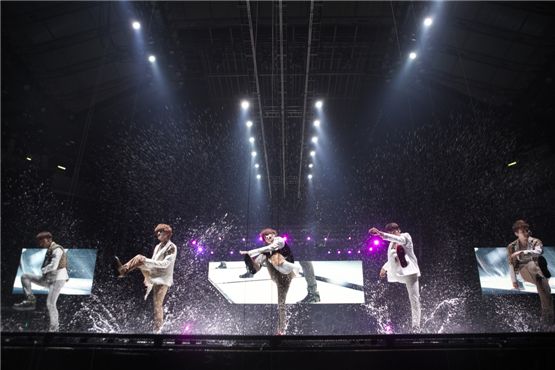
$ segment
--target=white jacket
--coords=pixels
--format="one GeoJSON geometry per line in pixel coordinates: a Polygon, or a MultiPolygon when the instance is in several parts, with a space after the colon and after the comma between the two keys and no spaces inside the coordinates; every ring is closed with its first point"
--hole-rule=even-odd
{"type": "Polygon", "coordinates": [[[161,243],[155,247],[152,258],[145,259],[144,264],[141,268],[144,272],[148,272],[148,274],[145,278],[145,285],[150,286],[153,284],[164,285],[170,286],[173,285],[173,276],[174,268],[177,252],[177,247],[173,242],[169,241],[161,248],[161,243]]]}
{"type": "Polygon", "coordinates": [[[411,236],[407,233],[402,233],[398,236],[393,234],[383,233],[382,238],[390,242],[388,248],[388,260],[382,268],[387,271],[387,276],[388,282],[398,282],[405,283],[405,276],[416,274],[420,278],[420,271],[415,253],[414,252],[414,248],[411,236]],[[400,264],[397,258],[397,254],[395,244],[402,245],[405,251],[405,257],[409,265],[403,268],[400,264]]]}
{"type": "Polygon", "coordinates": [[[266,245],[260,248],[255,249],[248,251],[248,255],[252,257],[254,257],[260,254],[268,252],[273,252],[281,249],[284,248],[285,244],[285,239],[281,237],[277,236],[276,236],[271,244],[266,245]]]}

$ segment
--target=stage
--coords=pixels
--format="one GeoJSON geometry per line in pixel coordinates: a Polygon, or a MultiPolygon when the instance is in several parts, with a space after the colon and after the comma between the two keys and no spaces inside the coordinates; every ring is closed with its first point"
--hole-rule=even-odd
{"type": "Polygon", "coordinates": [[[277,368],[351,368],[362,366],[375,368],[396,367],[455,369],[483,368],[494,369],[523,366],[529,369],[546,369],[555,346],[555,337],[554,333],[409,335],[341,336],[205,336],[94,334],[60,333],[20,333],[4,332],[2,336],[2,363],[5,369],[15,368],[24,369],[46,368],[71,369],[86,367],[92,369],[119,368],[149,368],[153,367],[201,369],[226,368],[270,369],[277,368]]]}

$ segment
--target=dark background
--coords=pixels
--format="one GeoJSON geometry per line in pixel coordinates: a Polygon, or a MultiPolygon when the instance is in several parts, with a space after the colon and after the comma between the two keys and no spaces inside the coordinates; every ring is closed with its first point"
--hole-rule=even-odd
{"type": "MultiPolygon", "coordinates": [[[[424,315],[429,331],[531,331],[540,306],[537,297],[481,298],[472,248],[479,246],[502,246],[514,239],[510,225],[522,217],[545,245],[554,245],[554,163],[553,132],[555,9],[552,3],[300,2],[291,3],[177,2],[98,3],[2,2],[2,265],[2,303],[6,308],[21,297],[10,295],[21,248],[33,246],[36,233],[47,228],[64,247],[99,249],[93,294],[90,298],[62,297],[59,302],[64,331],[148,331],[151,303],[142,301],[142,285],[138,276],[123,281],[115,279],[111,266],[114,254],[126,259],[138,253],[151,255],[155,242],[152,232],[157,223],[170,223],[179,249],[175,284],[168,298],[170,331],[181,331],[187,322],[195,333],[266,333],[274,330],[275,306],[228,306],[206,280],[207,260],[233,259],[228,252],[256,245],[256,232],[269,225],[292,236],[296,259],[339,259],[326,252],[364,247],[368,227],[395,221],[413,237],[423,275],[421,280],[424,315]],[[320,97],[324,102],[313,180],[307,180],[312,122],[318,115],[312,104],[320,97]],[[252,131],[261,168],[256,172],[251,166],[246,118],[254,120],[252,131]],[[434,14],[434,26],[425,31],[420,23],[427,14],[434,14]],[[516,306],[527,314],[517,320],[505,314],[516,306]],[[193,238],[209,248],[204,254],[196,255],[193,238]],[[252,106],[243,116],[238,102],[247,97],[252,106]],[[142,22],[139,34],[130,28],[131,18],[142,22]],[[419,57],[410,63],[405,56],[415,48],[419,57]],[[145,60],[149,52],[157,55],[155,67],[145,60]],[[256,52],[256,73],[254,69],[253,45],[256,52]]],[[[384,323],[393,322],[401,332],[410,315],[403,286],[376,282],[376,275],[386,256],[363,253],[368,305],[290,307],[292,333],[319,334],[353,334],[382,332],[384,323]]],[[[22,318],[3,314],[3,330],[20,329],[22,318]]]]}

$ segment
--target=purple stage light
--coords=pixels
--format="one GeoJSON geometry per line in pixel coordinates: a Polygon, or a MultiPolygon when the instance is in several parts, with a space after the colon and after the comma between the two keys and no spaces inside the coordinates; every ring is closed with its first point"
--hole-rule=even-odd
{"type": "Polygon", "coordinates": [[[372,252],[373,251],[373,247],[369,247],[369,251],[372,252]]]}
{"type": "Polygon", "coordinates": [[[326,237],[324,237],[324,241],[327,241],[329,239],[326,237]]]}
{"type": "Polygon", "coordinates": [[[307,236],[306,240],[309,241],[311,240],[311,237],[309,236],[307,236]]]}
{"type": "Polygon", "coordinates": [[[348,254],[351,254],[352,253],[350,249],[348,252],[348,254]]]}
{"type": "Polygon", "coordinates": [[[351,237],[349,235],[348,240],[351,240],[351,237]]]}
{"type": "Polygon", "coordinates": [[[341,254],[341,251],[339,250],[337,250],[337,254],[341,254]]]}
{"type": "Polygon", "coordinates": [[[212,251],[209,253],[212,255],[215,253],[212,251]]]}
{"type": "Polygon", "coordinates": [[[242,241],[245,242],[246,240],[246,238],[242,238],[242,241]]]}
{"type": "Polygon", "coordinates": [[[380,241],[377,239],[376,238],[373,242],[374,247],[375,246],[379,246],[380,245],[380,241]]]}
{"type": "Polygon", "coordinates": [[[201,246],[198,246],[197,249],[197,253],[202,253],[204,250],[205,249],[201,246]]]}
{"type": "Polygon", "coordinates": [[[356,252],[359,254],[362,252],[359,250],[356,252]]]}
{"type": "Polygon", "coordinates": [[[195,241],[194,239],[191,243],[194,245],[198,244],[197,243],[196,239],[195,241]]]}
{"type": "Polygon", "coordinates": [[[288,240],[288,236],[286,235],[283,236],[284,241],[287,241],[288,240]]]}
{"type": "Polygon", "coordinates": [[[328,251],[328,254],[331,254],[331,251],[328,251]]]}
{"type": "Polygon", "coordinates": [[[263,241],[262,237],[260,235],[258,239],[259,241],[263,241]]]}
{"type": "Polygon", "coordinates": [[[234,253],[234,251],[230,251],[230,254],[233,255],[234,253]]]}

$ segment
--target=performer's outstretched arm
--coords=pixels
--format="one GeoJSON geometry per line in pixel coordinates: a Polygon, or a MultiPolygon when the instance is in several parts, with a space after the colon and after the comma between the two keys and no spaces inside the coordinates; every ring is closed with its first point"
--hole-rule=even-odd
{"type": "Polygon", "coordinates": [[[283,238],[279,237],[276,236],[271,244],[255,249],[248,251],[247,254],[252,257],[256,256],[263,253],[279,250],[283,248],[285,244],[285,240],[283,238]]]}

